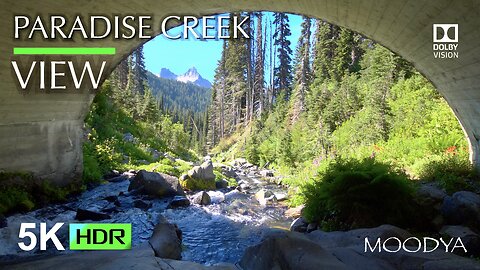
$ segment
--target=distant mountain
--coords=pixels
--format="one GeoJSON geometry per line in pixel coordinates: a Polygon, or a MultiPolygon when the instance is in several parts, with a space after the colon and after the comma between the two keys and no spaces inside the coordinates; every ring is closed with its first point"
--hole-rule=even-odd
{"type": "MultiPolygon", "coordinates": [[[[147,72],[147,76],[148,82],[153,94],[157,99],[162,101],[162,106],[171,111],[183,111],[202,112],[206,110],[210,103],[211,95],[211,89],[209,88],[201,87],[192,83],[185,83],[177,80],[176,76],[175,74],[175,79],[168,79],[160,77],[150,72],[147,72]]],[[[166,77],[170,71],[167,69],[162,69],[161,74],[162,72],[166,77]]]]}
{"type": "Polygon", "coordinates": [[[185,73],[181,75],[177,75],[172,72],[168,69],[166,68],[162,68],[159,74],[160,78],[177,80],[178,81],[186,83],[192,83],[197,85],[198,86],[206,88],[211,88],[211,83],[200,75],[195,67],[192,67],[185,73]]]}

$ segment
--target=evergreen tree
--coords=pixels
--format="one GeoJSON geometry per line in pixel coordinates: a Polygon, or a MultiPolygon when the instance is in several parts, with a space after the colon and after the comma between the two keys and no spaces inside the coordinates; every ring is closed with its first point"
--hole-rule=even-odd
{"type": "Polygon", "coordinates": [[[284,92],[285,99],[289,99],[291,90],[292,80],[292,70],[291,57],[292,51],[290,47],[291,43],[288,38],[291,34],[288,15],[284,13],[275,13],[274,16],[275,33],[273,34],[274,44],[276,46],[277,50],[278,65],[274,69],[274,91],[273,95],[275,99],[279,93],[284,92]]]}
{"type": "Polygon", "coordinates": [[[292,123],[296,122],[299,116],[305,109],[305,96],[309,89],[312,73],[311,75],[310,60],[310,53],[311,19],[303,16],[302,28],[300,36],[297,44],[295,62],[295,86],[293,94],[292,102],[292,106],[291,117],[292,123]]]}

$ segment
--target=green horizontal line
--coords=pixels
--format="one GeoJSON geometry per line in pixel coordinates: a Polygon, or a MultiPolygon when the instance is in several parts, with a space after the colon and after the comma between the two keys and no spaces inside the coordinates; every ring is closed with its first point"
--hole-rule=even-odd
{"type": "Polygon", "coordinates": [[[19,48],[13,48],[13,55],[112,55],[116,53],[116,48],[103,48],[73,47],[27,47],[23,47],[19,48]]]}

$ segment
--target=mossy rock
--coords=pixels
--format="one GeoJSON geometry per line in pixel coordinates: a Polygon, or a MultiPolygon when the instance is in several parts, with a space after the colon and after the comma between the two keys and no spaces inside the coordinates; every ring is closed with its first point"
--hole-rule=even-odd
{"type": "Polygon", "coordinates": [[[216,188],[215,179],[199,179],[193,178],[185,174],[180,177],[180,183],[183,188],[189,190],[215,190],[216,188]]]}

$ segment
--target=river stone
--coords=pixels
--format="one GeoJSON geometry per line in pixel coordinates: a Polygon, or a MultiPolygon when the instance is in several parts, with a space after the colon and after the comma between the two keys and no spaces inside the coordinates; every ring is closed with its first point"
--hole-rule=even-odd
{"type": "Polygon", "coordinates": [[[451,196],[446,196],[444,200],[442,205],[441,212],[445,219],[448,225],[464,225],[471,226],[476,228],[480,227],[480,196],[472,192],[466,191],[460,191],[455,193],[451,196]]]}
{"type": "Polygon", "coordinates": [[[440,231],[441,234],[454,238],[460,237],[467,251],[467,254],[464,253],[463,249],[454,249],[458,252],[456,254],[463,256],[467,255],[480,256],[480,236],[467,227],[461,226],[444,226],[440,231]]]}
{"type": "Polygon", "coordinates": [[[184,196],[175,196],[170,202],[167,208],[168,208],[172,209],[170,208],[186,207],[190,205],[190,202],[188,198],[184,196]]]}
{"type": "Polygon", "coordinates": [[[111,217],[111,216],[107,214],[98,212],[96,211],[86,209],[78,208],[76,214],[75,219],[79,221],[90,220],[95,221],[99,221],[112,218],[111,217]]]}
{"type": "Polygon", "coordinates": [[[219,189],[228,188],[229,184],[229,182],[227,180],[223,179],[219,179],[219,180],[215,182],[216,188],[217,189],[219,189]]]}
{"type": "Polygon", "coordinates": [[[345,247],[359,245],[363,245],[366,237],[370,240],[379,238],[384,239],[391,237],[396,237],[403,241],[404,240],[412,236],[409,232],[400,228],[390,225],[382,225],[374,228],[358,229],[347,231],[340,231],[326,232],[319,230],[312,231],[309,235],[309,239],[319,244],[324,248],[341,247],[345,247]]]}
{"type": "Polygon", "coordinates": [[[201,205],[209,205],[211,202],[211,200],[210,196],[207,192],[203,191],[200,192],[194,195],[193,199],[193,203],[201,205]]]}
{"type": "Polygon", "coordinates": [[[274,177],[274,172],[271,170],[263,169],[265,170],[262,170],[259,172],[262,177],[274,177]]]}
{"type": "Polygon", "coordinates": [[[135,200],[133,204],[134,206],[135,207],[143,210],[147,210],[152,207],[152,202],[148,202],[140,199],[136,200],[135,200]]]}
{"type": "Polygon", "coordinates": [[[282,234],[268,236],[259,244],[255,246],[247,248],[239,264],[244,269],[253,270],[276,269],[290,269],[301,270],[324,269],[347,269],[345,264],[344,264],[320,246],[309,240],[301,234],[292,232],[286,232],[282,234]]]}
{"type": "Polygon", "coordinates": [[[287,209],[285,212],[285,216],[289,218],[296,218],[300,217],[304,208],[304,205],[299,205],[299,206],[292,208],[287,209]]]}
{"type": "Polygon", "coordinates": [[[139,190],[143,193],[149,195],[155,196],[160,198],[165,197],[179,195],[184,195],[185,193],[180,185],[179,180],[175,177],[160,173],[152,172],[148,172],[144,170],[140,170],[134,178],[130,183],[128,190],[139,190]]]}
{"type": "Polygon", "coordinates": [[[148,241],[155,253],[155,256],[161,258],[174,259],[176,260],[181,259],[181,255],[182,247],[181,249],[182,235],[180,229],[174,224],[169,223],[164,217],[160,217],[159,222],[155,227],[152,235],[148,241]]]}
{"type": "Polygon", "coordinates": [[[302,217],[299,217],[292,222],[290,226],[290,231],[294,232],[298,232],[303,233],[307,231],[308,224],[306,220],[302,217]]]}

